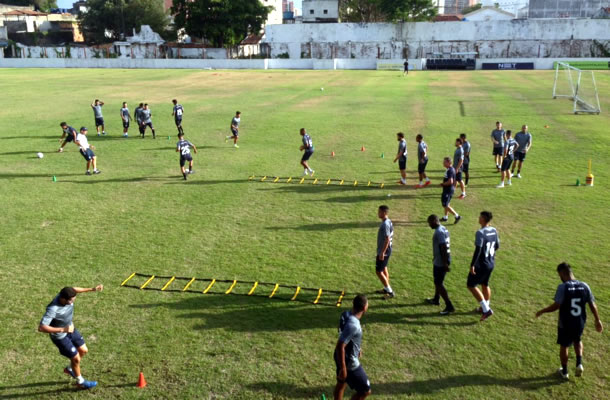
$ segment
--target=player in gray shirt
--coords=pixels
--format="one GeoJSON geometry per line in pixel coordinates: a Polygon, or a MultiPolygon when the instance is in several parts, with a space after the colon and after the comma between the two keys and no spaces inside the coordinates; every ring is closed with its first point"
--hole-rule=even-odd
{"type": "Polygon", "coordinates": [[[334,353],[334,358],[336,366],[337,378],[337,383],[334,390],[334,399],[338,400],[342,400],[347,385],[357,393],[351,399],[365,399],[371,392],[370,382],[359,360],[361,352],[362,340],[362,331],[360,320],[368,309],[368,299],[363,295],[357,295],[353,301],[352,310],[343,312],[340,318],[339,329],[339,338],[336,345],[334,353]]]}
{"type": "Polygon", "coordinates": [[[462,146],[464,153],[464,161],[462,166],[462,170],[464,174],[464,183],[467,188],[469,181],[469,165],[470,159],[471,145],[467,138],[466,133],[461,133],[460,138],[462,141],[462,146]]]}
{"type": "Polygon", "coordinates": [[[421,188],[430,184],[431,183],[425,172],[428,161],[427,149],[428,149],[427,145],[423,139],[423,135],[419,134],[416,137],[416,141],[418,144],[418,152],[417,150],[418,158],[418,165],[419,183],[415,188],[421,188]]]}
{"type": "Polygon", "coordinates": [[[433,298],[426,299],[427,304],[440,305],[440,297],[442,297],[445,303],[445,309],[439,314],[447,315],[455,311],[455,310],[448,296],[447,290],[444,286],[444,281],[446,273],[450,271],[451,256],[450,251],[450,236],[449,232],[445,227],[441,225],[437,215],[433,214],[426,219],[430,227],[434,230],[433,239],[433,274],[435,289],[435,294],[433,298]]]}
{"type": "Polygon", "coordinates": [[[105,103],[99,100],[100,99],[95,99],[91,106],[93,110],[94,114],[97,135],[100,136],[100,127],[102,132],[102,134],[106,136],[106,133],[104,127],[104,121],[102,112],[102,108],[104,104],[105,103]]]}
{"type": "Polygon", "coordinates": [[[123,136],[126,138],[128,137],[128,131],[131,118],[131,116],[126,102],[122,102],[122,107],[120,110],[120,114],[122,121],[124,132],[123,136]]]}
{"type": "Polygon", "coordinates": [[[378,210],[378,216],[382,221],[378,231],[377,240],[376,267],[376,273],[384,288],[377,293],[384,294],[385,299],[394,297],[395,295],[390,285],[390,280],[389,273],[387,268],[392,251],[392,245],[394,229],[391,221],[388,217],[389,207],[385,205],[381,205],[378,210]]]}
{"type": "Polygon", "coordinates": [[[463,165],[465,157],[464,156],[464,151],[462,147],[462,138],[456,138],[455,145],[456,149],[454,153],[453,164],[454,168],[456,172],[456,179],[455,186],[457,187],[459,183],[461,190],[461,194],[458,198],[463,200],[466,196],[465,185],[462,178],[463,165]]]}
{"type": "Polygon", "coordinates": [[[81,359],[88,351],[88,349],[83,338],[78,330],[76,330],[73,324],[74,301],[77,294],[87,292],[95,292],[103,290],[103,285],[99,285],[93,288],[64,287],[47,307],[46,311],[38,327],[38,331],[50,334],[51,340],[59,350],[60,354],[70,359],[72,364],[65,368],[63,372],[76,379],[78,387],[84,389],[90,389],[96,386],[98,382],[92,381],[87,381],[82,377],[80,365],[81,359]]]}
{"type": "Polygon", "coordinates": [[[236,111],[236,113],[234,117],[233,117],[231,121],[230,130],[232,134],[231,136],[226,136],[225,139],[225,144],[228,140],[233,139],[235,149],[240,147],[237,144],[237,143],[239,139],[239,127],[241,120],[241,113],[240,111],[236,111]]]}
{"type": "Polygon", "coordinates": [[[146,127],[150,127],[151,131],[152,131],[153,139],[156,139],[156,136],[154,127],[152,123],[152,117],[151,119],[152,114],[150,109],[147,103],[145,103],[143,108],[142,108],[140,112],[141,124],[141,130],[142,138],[144,138],[146,129],[146,127]]]}
{"type": "Polygon", "coordinates": [[[502,128],[502,122],[498,121],[496,123],[496,128],[491,133],[491,139],[493,143],[493,153],[495,160],[497,172],[500,172],[500,168],[502,164],[502,160],[504,151],[505,131],[502,128]]]}
{"type": "Polygon", "coordinates": [[[519,146],[515,154],[514,161],[512,165],[511,171],[514,176],[515,166],[518,164],[517,178],[521,178],[520,172],[524,161],[529,150],[532,144],[532,137],[529,131],[527,125],[523,125],[522,130],[515,135],[515,140],[519,146]]]}

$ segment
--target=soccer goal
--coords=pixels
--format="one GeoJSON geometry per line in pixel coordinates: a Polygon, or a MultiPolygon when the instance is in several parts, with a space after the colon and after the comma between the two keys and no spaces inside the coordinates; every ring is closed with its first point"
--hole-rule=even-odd
{"type": "Polygon", "coordinates": [[[592,113],[599,114],[601,111],[594,73],[593,71],[587,70],[582,70],[563,62],[557,62],[555,70],[555,77],[553,89],[553,99],[557,98],[566,97],[573,101],[573,110],[574,114],[583,113],[592,113]]]}

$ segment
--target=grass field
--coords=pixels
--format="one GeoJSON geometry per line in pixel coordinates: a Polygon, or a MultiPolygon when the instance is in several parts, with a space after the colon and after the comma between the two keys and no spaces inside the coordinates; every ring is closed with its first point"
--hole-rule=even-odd
{"type": "MultiPolygon", "coordinates": [[[[553,72],[418,72],[401,79],[399,72],[106,70],[5,70],[0,71],[0,146],[1,259],[0,292],[4,305],[0,312],[0,398],[314,399],[331,395],[335,380],[332,356],[340,313],[348,308],[355,293],[380,289],[374,270],[378,205],[388,204],[396,228],[390,270],[397,297],[387,303],[371,293],[369,313],[364,316],[363,364],[371,380],[373,398],[520,399],[607,399],[610,395],[607,363],[610,346],[606,333],[595,333],[591,313],[585,332],[585,376],[563,384],[554,375],[559,364],[556,337],[557,314],[533,318],[535,311],[550,304],[559,280],[554,269],[561,260],[572,263],[577,277],[592,286],[603,321],[610,327],[609,233],[610,74],[596,73],[603,114],[574,116],[569,101],[551,99],[553,72]],[[458,311],[450,317],[439,317],[440,308],[421,304],[432,294],[431,230],[424,221],[430,213],[442,213],[438,183],[443,178],[442,156],[453,154],[454,138],[466,131],[473,146],[468,198],[452,202],[464,220],[450,228],[454,266],[445,283],[458,311]],[[342,308],[289,300],[295,291],[281,288],[275,299],[219,294],[229,286],[219,282],[208,295],[120,288],[121,282],[134,271],[157,275],[259,281],[348,292],[342,308]],[[91,349],[83,362],[84,377],[100,381],[98,389],[76,393],[62,370],[67,363],[45,335],[35,331],[46,306],[64,285],[90,286],[103,282],[104,292],[78,295],[74,321],[91,349]],[[482,324],[471,311],[477,304],[465,287],[479,211],[491,210],[502,241],[491,283],[494,317],[482,324]],[[516,133],[524,122],[533,134],[533,146],[524,165],[523,178],[498,191],[489,135],[497,118],[516,133]],[[295,184],[249,181],[248,176],[300,177],[300,127],[308,128],[317,150],[310,163],[320,179],[335,178],[350,180],[352,185],[295,184]],[[60,120],[75,127],[88,126],[102,175],[85,177],[85,163],[73,143],[57,154],[60,120]],[[199,147],[194,173],[186,183],[180,175],[170,100],[175,97],[185,106],[185,136],[199,147]],[[120,102],[127,100],[132,111],[141,100],[150,103],[159,138],[121,138],[120,102]],[[428,169],[435,184],[416,191],[415,136],[422,132],[431,153],[428,169]],[[408,187],[397,186],[398,166],[392,163],[398,130],[406,133],[409,148],[408,187]],[[109,137],[95,137],[90,103],[96,98],[103,99],[109,137]],[[223,141],[235,110],[242,111],[240,150],[223,141]],[[573,186],[577,178],[585,179],[588,158],[593,160],[595,188],[573,186]],[[384,189],[354,185],[352,180],[386,182],[384,189]],[[141,370],[150,384],[143,390],[134,387],[141,370]]],[[[248,293],[250,285],[236,285],[235,293],[248,293]]],[[[303,292],[297,300],[313,300],[313,294],[303,292]]],[[[322,302],[333,304],[337,296],[322,296],[322,302]]],[[[155,279],[150,286],[158,289],[167,281],[155,279]]],[[[201,292],[206,285],[199,281],[192,288],[201,292]]],[[[574,371],[573,351],[569,366],[574,371]]]]}

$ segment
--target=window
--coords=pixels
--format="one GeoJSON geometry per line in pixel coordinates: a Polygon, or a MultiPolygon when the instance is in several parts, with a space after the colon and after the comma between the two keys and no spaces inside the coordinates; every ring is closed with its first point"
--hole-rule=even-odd
{"type": "Polygon", "coordinates": [[[312,9],[310,9],[309,12],[312,16],[314,14],[314,10],[312,9]]]}
{"type": "Polygon", "coordinates": [[[325,14],[328,14],[328,10],[323,10],[324,15],[325,14]]]}

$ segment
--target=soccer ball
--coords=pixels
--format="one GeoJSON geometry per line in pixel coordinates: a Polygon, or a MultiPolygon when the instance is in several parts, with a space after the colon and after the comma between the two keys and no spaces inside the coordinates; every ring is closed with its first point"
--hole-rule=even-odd
{"type": "Polygon", "coordinates": [[[42,152],[38,152],[37,155],[38,158],[41,159],[45,156],[44,155],[42,152]]]}
{"type": "Polygon", "coordinates": [[[325,91],[324,90],[323,86],[322,88],[320,88],[321,91],[325,91]]]}

